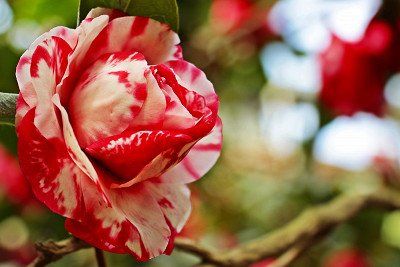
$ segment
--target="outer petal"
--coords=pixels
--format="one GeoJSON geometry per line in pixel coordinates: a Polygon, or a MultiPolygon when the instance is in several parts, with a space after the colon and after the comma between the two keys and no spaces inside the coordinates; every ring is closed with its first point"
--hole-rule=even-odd
{"type": "Polygon", "coordinates": [[[59,96],[57,93],[52,99],[52,101],[60,111],[63,128],[63,136],[65,144],[68,154],[72,160],[81,170],[84,173],[93,181],[103,194],[102,195],[105,200],[108,200],[106,195],[103,193],[104,186],[101,182],[97,173],[94,167],[89,159],[79,146],[78,142],[75,136],[74,132],[70,123],[68,115],[65,109],[60,102],[59,96]]]}
{"type": "Polygon", "coordinates": [[[67,64],[67,58],[72,50],[66,41],[58,37],[53,37],[47,39],[38,45],[32,56],[30,68],[30,73],[32,84],[37,96],[35,124],[39,130],[46,138],[55,137],[61,137],[60,128],[58,127],[58,121],[51,99],[55,91],[56,85],[64,74],[67,64]]]}
{"type": "Polygon", "coordinates": [[[182,229],[186,222],[190,214],[191,210],[190,191],[187,186],[183,184],[179,184],[163,183],[161,179],[157,178],[146,182],[146,185],[152,193],[153,197],[156,199],[159,204],[164,215],[176,232],[179,233],[182,229]]]}
{"type": "Polygon", "coordinates": [[[15,124],[16,128],[18,128],[20,123],[23,118],[31,108],[25,101],[22,94],[20,93],[17,98],[16,107],[16,111],[15,124]]]}
{"type": "Polygon", "coordinates": [[[66,217],[75,217],[82,213],[82,192],[78,181],[85,178],[85,176],[69,157],[66,147],[62,140],[57,138],[46,139],[34,125],[35,110],[31,109],[22,120],[18,129],[19,138],[18,143],[18,151],[21,170],[30,183],[33,191],[37,198],[48,206],[52,211],[57,213],[66,217]]]}
{"type": "MultiPolygon", "coordinates": [[[[164,252],[168,244],[171,233],[168,225],[165,220],[162,212],[157,202],[153,197],[150,190],[143,184],[138,184],[138,185],[130,188],[120,189],[113,196],[114,203],[133,225],[135,225],[141,237],[146,253],[152,258],[161,254],[164,252]],[[133,199],[135,204],[131,204],[133,199]],[[144,210],[143,207],[147,207],[144,210]]],[[[129,249],[132,249],[132,243],[129,242],[126,244],[129,249]]]]}
{"type": "Polygon", "coordinates": [[[87,53],[89,48],[93,41],[107,24],[109,20],[108,16],[102,16],[92,19],[86,19],[79,25],[75,31],[77,36],[77,42],[74,48],[74,52],[70,55],[69,59],[69,63],[64,75],[61,81],[57,86],[57,93],[59,93],[62,103],[65,104],[73,90],[74,84],[79,77],[83,69],[83,62],[87,53]]]}
{"type": "Polygon", "coordinates": [[[111,9],[107,8],[97,7],[98,8],[94,8],[87,14],[86,19],[92,19],[98,17],[102,15],[106,15],[109,16],[110,20],[110,21],[116,18],[127,16],[128,16],[127,14],[123,12],[116,9],[111,9]]]}
{"type": "Polygon", "coordinates": [[[216,162],[220,154],[221,149],[222,145],[222,123],[220,119],[218,119],[217,123],[209,135],[208,135],[202,139],[194,146],[183,160],[173,168],[162,175],[161,178],[164,182],[179,183],[189,183],[197,180],[207,173],[216,162]]]}
{"type": "Polygon", "coordinates": [[[151,64],[159,64],[173,59],[180,58],[178,45],[180,41],[178,35],[170,29],[167,25],[148,18],[140,17],[121,17],[113,20],[103,29],[93,42],[87,54],[86,63],[90,64],[100,56],[107,53],[113,53],[121,51],[132,51],[139,52],[144,55],[147,61],[151,64]]]}
{"type": "Polygon", "coordinates": [[[73,220],[66,220],[66,228],[74,235],[97,247],[110,251],[118,253],[130,253],[140,260],[147,260],[165,252],[168,244],[173,236],[172,230],[176,229],[178,232],[186,220],[190,211],[190,207],[189,192],[185,185],[173,185],[163,184],[158,180],[149,180],[129,188],[121,189],[113,189],[108,192],[111,202],[111,206],[107,206],[98,196],[95,191],[91,191],[89,186],[85,193],[85,203],[87,216],[85,221],[80,222],[73,220]]]}
{"type": "Polygon", "coordinates": [[[45,33],[37,38],[30,46],[26,52],[22,55],[18,63],[16,70],[16,76],[19,87],[25,103],[31,108],[36,106],[36,99],[37,101],[36,93],[33,88],[30,73],[30,68],[33,53],[34,53],[38,45],[42,43],[44,40],[49,39],[53,36],[58,37],[68,43],[71,48],[75,47],[77,36],[76,31],[65,27],[56,27],[50,31],[45,33]]]}

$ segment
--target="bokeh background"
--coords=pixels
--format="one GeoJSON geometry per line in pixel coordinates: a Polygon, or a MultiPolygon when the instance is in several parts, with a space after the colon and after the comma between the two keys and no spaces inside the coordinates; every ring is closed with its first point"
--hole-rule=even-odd
{"type": "MultiPolygon", "coordinates": [[[[182,235],[219,249],[228,249],[283,225],[308,207],[328,200],[342,192],[369,191],[383,184],[393,187],[400,187],[400,1],[394,0],[180,0],[180,33],[185,58],[204,70],[221,97],[221,114],[224,124],[224,143],[222,156],[211,172],[192,186],[193,213],[182,235]]],[[[53,214],[35,201],[19,169],[16,159],[16,136],[13,127],[0,124],[0,266],[25,266],[35,255],[33,244],[35,240],[62,239],[68,236],[61,217],[53,214]]],[[[385,212],[373,209],[365,211],[337,229],[328,238],[305,253],[293,266],[354,267],[383,267],[400,266],[400,212],[385,212]]],[[[56,25],[75,27],[78,1],[74,0],[0,0],[0,91],[7,92],[18,92],[14,73],[19,57],[35,38],[56,25]]],[[[147,263],[136,263],[130,256],[106,254],[110,266],[191,266],[197,258],[175,251],[171,257],[162,256],[147,263]]],[[[93,250],[88,249],[68,256],[51,266],[95,266],[93,250]]],[[[256,266],[267,267],[267,261],[256,266]]]]}

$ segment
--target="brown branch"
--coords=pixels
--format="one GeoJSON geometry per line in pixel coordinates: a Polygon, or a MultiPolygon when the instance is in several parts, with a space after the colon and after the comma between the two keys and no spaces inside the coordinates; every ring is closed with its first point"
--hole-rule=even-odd
{"type": "Polygon", "coordinates": [[[16,106],[17,94],[5,93],[0,92],[0,123],[14,124],[15,118],[16,106]]]}
{"type": "MultiPolygon", "coordinates": [[[[255,240],[250,241],[241,245],[234,249],[224,252],[218,252],[208,251],[209,257],[203,257],[197,254],[203,261],[203,263],[213,266],[246,266],[270,257],[276,257],[282,254],[289,253],[293,253],[297,250],[297,255],[293,255],[293,260],[299,256],[302,251],[316,243],[316,241],[330,232],[337,226],[351,219],[363,209],[367,207],[379,207],[387,209],[400,209],[400,192],[383,188],[376,191],[365,193],[356,193],[340,195],[331,201],[321,205],[307,209],[291,222],[284,226],[255,240]]],[[[288,262],[286,265],[277,265],[280,266],[287,266],[288,262]]],[[[285,258],[289,258],[287,254],[285,258]]]]}
{"type": "MultiPolygon", "coordinates": [[[[260,261],[266,258],[279,256],[274,267],[282,267],[287,266],[300,256],[304,251],[328,234],[337,226],[347,221],[352,218],[362,210],[368,207],[380,207],[386,209],[400,209],[400,192],[390,189],[383,188],[372,192],[344,194],[340,195],[331,201],[321,205],[307,209],[291,222],[286,225],[259,238],[240,245],[236,248],[229,251],[217,251],[207,248],[187,239],[177,238],[175,242],[176,248],[180,250],[194,255],[200,258],[201,262],[199,266],[246,266],[260,261]]],[[[29,266],[44,266],[49,263],[57,260],[63,256],[86,247],[87,249],[88,245],[78,239],[72,238],[57,242],[47,241],[36,245],[40,256],[29,266]]]]}
{"type": "MultiPolygon", "coordinates": [[[[183,238],[177,238],[174,243],[175,247],[175,248],[188,253],[196,256],[200,258],[205,263],[211,264],[211,266],[222,266],[224,265],[224,261],[219,255],[219,253],[217,253],[189,239],[183,238]]],[[[207,265],[203,265],[201,266],[205,266],[207,265]]]]}
{"type": "Polygon", "coordinates": [[[310,246],[309,242],[304,242],[294,246],[288,250],[276,259],[273,263],[268,266],[270,267],[286,267],[293,262],[299,257],[300,257],[303,252],[310,246]]]}
{"type": "Polygon", "coordinates": [[[107,267],[107,266],[103,250],[96,248],[95,249],[95,253],[97,264],[98,267],[107,267]]]}
{"type": "Polygon", "coordinates": [[[64,256],[82,249],[89,248],[91,247],[84,242],[74,237],[59,241],[54,241],[50,240],[42,242],[36,242],[36,248],[38,255],[32,263],[27,266],[29,267],[40,267],[45,266],[50,263],[54,262],[60,259],[64,256]]]}

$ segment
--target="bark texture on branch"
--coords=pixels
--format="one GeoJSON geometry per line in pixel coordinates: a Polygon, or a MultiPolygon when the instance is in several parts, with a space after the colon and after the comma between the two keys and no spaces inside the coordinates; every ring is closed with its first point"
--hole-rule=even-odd
{"type": "MultiPolygon", "coordinates": [[[[296,218],[284,226],[255,240],[250,241],[241,245],[236,248],[224,253],[220,254],[220,261],[225,264],[220,266],[246,266],[266,258],[279,256],[303,243],[307,245],[308,247],[316,243],[315,241],[326,235],[336,227],[352,218],[362,210],[368,207],[378,207],[386,209],[400,209],[400,192],[385,188],[374,191],[361,193],[347,193],[339,196],[327,203],[312,207],[304,211],[296,218]]],[[[290,262],[284,265],[279,266],[287,266],[290,262]]],[[[306,250],[303,247],[302,251],[306,250]]]]}
{"type": "MultiPolygon", "coordinates": [[[[370,207],[377,207],[390,210],[393,209],[400,209],[400,192],[390,189],[382,188],[373,192],[361,193],[349,193],[340,195],[331,201],[321,205],[307,209],[296,218],[286,225],[259,238],[240,245],[236,248],[228,251],[217,251],[206,247],[187,239],[177,238],[175,242],[175,247],[180,250],[196,256],[202,261],[198,266],[248,266],[269,257],[277,257],[277,261],[271,266],[276,267],[282,267],[287,266],[299,257],[308,248],[316,243],[320,239],[328,234],[337,226],[347,221],[352,218],[365,208],[370,207]]],[[[30,266],[34,267],[39,266],[44,266],[49,263],[57,260],[65,255],[90,246],[75,238],[71,238],[57,242],[48,241],[37,244],[39,256],[30,266]]]]}
{"type": "Polygon", "coordinates": [[[82,249],[86,248],[90,248],[90,246],[84,242],[76,238],[73,237],[71,238],[59,241],[54,241],[50,240],[42,242],[36,242],[36,249],[38,253],[37,257],[32,263],[27,266],[29,267],[40,267],[45,266],[50,263],[57,261],[64,256],[82,249]]]}
{"type": "Polygon", "coordinates": [[[0,123],[14,124],[15,119],[16,107],[17,94],[5,93],[0,92],[0,123]]]}

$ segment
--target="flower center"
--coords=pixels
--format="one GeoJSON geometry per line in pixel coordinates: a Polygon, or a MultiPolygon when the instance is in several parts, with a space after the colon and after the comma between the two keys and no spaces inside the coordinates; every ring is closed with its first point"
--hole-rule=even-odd
{"type": "Polygon", "coordinates": [[[122,133],[125,130],[130,126],[133,119],[140,111],[147,96],[147,81],[145,75],[147,68],[147,63],[142,55],[138,53],[117,53],[104,55],[100,58],[90,67],[83,73],[71,97],[69,108],[70,119],[80,146],[84,148],[99,140],[122,133]]]}

